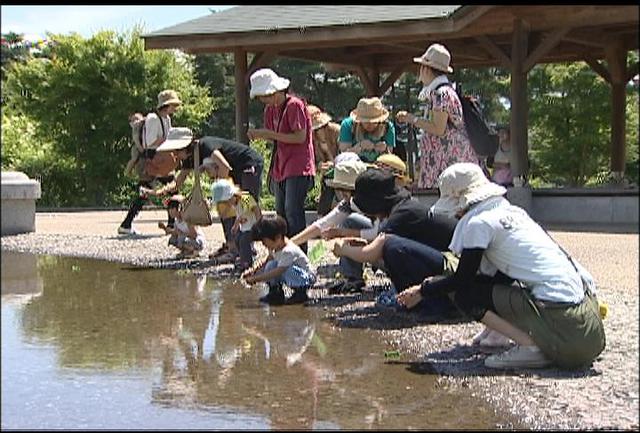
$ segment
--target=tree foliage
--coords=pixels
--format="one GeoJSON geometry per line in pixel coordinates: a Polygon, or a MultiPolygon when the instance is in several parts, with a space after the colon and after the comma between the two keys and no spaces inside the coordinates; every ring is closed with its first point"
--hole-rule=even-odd
{"type": "MultiPolygon", "coordinates": [[[[103,31],[86,40],[78,35],[48,35],[49,43],[41,50],[28,49],[18,33],[6,33],[2,47],[2,168],[23,171],[43,184],[43,196],[38,206],[97,206],[126,204],[131,193],[131,181],[121,173],[129,156],[130,128],[126,117],[134,111],[147,112],[154,109],[158,92],[167,88],[177,89],[184,104],[173,118],[173,125],[191,127],[196,133],[235,139],[235,85],[233,55],[228,53],[188,56],[176,51],[144,50],[139,27],[124,33],[103,31]]],[[[595,185],[606,182],[610,159],[611,88],[584,63],[537,65],[529,74],[529,138],[531,173],[534,186],[595,185]]],[[[322,64],[278,57],[268,66],[291,80],[291,91],[328,112],[337,123],[348,115],[366,91],[355,74],[329,68],[322,64]]],[[[461,85],[464,93],[478,96],[490,123],[508,123],[510,102],[509,71],[499,68],[457,69],[451,79],[461,85]]],[[[402,75],[382,98],[392,115],[401,109],[421,114],[421,102],[416,98],[422,86],[413,72],[402,75]]],[[[627,176],[632,181],[638,183],[638,85],[628,86],[627,121],[627,176]]],[[[249,126],[262,127],[263,104],[251,99],[249,103],[249,126]]],[[[265,142],[257,141],[252,143],[265,158],[266,171],[272,150],[265,142]]],[[[266,208],[272,207],[273,197],[267,192],[265,172],[262,202],[266,208]]],[[[308,194],[307,207],[313,207],[319,191],[319,184],[308,194]]],[[[629,54],[630,63],[638,61],[637,51],[629,54]]]]}
{"type": "MultiPolygon", "coordinates": [[[[173,119],[173,124],[196,129],[214,107],[207,89],[199,85],[194,78],[191,59],[177,56],[172,51],[145,51],[139,29],[130,32],[122,34],[106,31],[100,32],[87,40],[78,35],[52,35],[56,42],[49,58],[32,58],[23,63],[13,63],[4,84],[3,95],[7,109],[12,113],[37,120],[37,137],[51,143],[56,154],[73,162],[75,176],[78,180],[60,201],[49,205],[108,205],[122,199],[111,195],[116,191],[121,191],[127,181],[121,171],[129,156],[130,138],[129,113],[136,111],[147,112],[155,108],[158,93],[168,87],[177,90],[185,104],[173,119]]],[[[46,177],[46,173],[26,173],[32,176],[43,178],[44,188],[58,180],[46,177]]],[[[6,141],[3,127],[3,142],[12,147],[12,142],[6,141]]]]}

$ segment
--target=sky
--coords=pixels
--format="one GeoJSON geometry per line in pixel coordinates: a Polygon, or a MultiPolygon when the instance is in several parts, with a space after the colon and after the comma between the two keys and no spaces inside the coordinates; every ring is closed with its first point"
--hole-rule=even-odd
{"type": "Polygon", "coordinates": [[[68,34],[74,32],[88,38],[98,31],[103,30],[127,31],[137,24],[143,26],[145,32],[151,32],[210,14],[210,9],[219,10],[227,9],[234,6],[213,5],[181,6],[148,5],[134,6],[106,5],[102,6],[9,6],[1,5],[1,33],[14,32],[23,34],[26,40],[45,39],[47,31],[54,33],[68,34]]]}

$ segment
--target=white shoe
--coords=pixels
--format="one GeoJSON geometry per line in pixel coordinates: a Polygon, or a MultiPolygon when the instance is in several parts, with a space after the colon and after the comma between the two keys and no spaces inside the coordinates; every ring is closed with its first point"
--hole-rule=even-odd
{"type": "Polygon", "coordinates": [[[118,229],[118,234],[133,235],[137,235],[140,233],[133,228],[134,227],[127,228],[120,226],[118,229]]]}
{"type": "Polygon", "coordinates": [[[484,363],[486,367],[499,369],[518,368],[540,368],[548,366],[552,363],[537,346],[523,346],[517,345],[507,351],[500,354],[490,356],[486,358],[484,363]]]}
{"type": "Polygon", "coordinates": [[[490,330],[488,334],[484,338],[479,341],[478,345],[482,347],[492,348],[509,346],[511,344],[512,340],[495,330],[490,330]]]}

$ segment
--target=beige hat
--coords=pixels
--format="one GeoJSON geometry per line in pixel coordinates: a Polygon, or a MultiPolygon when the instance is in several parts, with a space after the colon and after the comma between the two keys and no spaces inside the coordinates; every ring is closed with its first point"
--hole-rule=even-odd
{"type": "Polygon", "coordinates": [[[193,140],[193,135],[192,131],[188,128],[181,127],[171,128],[168,134],[167,139],[155,150],[159,152],[175,150],[182,149],[188,146],[193,140]]]}
{"type": "Polygon", "coordinates": [[[180,100],[176,91],[172,90],[162,90],[158,95],[158,99],[157,110],[167,105],[174,104],[182,104],[181,100],[180,100]]]}
{"type": "Polygon", "coordinates": [[[251,85],[250,94],[251,100],[257,96],[267,96],[286,89],[290,86],[290,81],[287,79],[279,76],[272,70],[268,68],[264,68],[256,71],[251,75],[250,80],[251,85]]]}
{"type": "Polygon", "coordinates": [[[323,111],[318,107],[314,105],[308,105],[307,109],[310,115],[312,122],[312,129],[316,130],[324,126],[329,123],[332,119],[330,115],[323,111]]]}
{"type": "Polygon", "coordinates": [[[375,123],[385,121],[389,116],[389,112],[383,105],[379,97],[373,97],[371,98],[361,98],[358,102],[356,109],[351,112],[350,115],[354,120],[356,122],[370,122],[375,123]]]}
{"type": "Polygon", "coordinates": [[[448,50],[442,44],[432,44],[421,57],[413,58],[413,62],[425,65],[437,70],[449,73],[453,73],[453,69],[450,65],[451,56],[448,50]]]}
{"type": "Polygon", "coordinates": [[[348,159],[339,163],[334,166],[334,175],[333,179],[328,179],[325,181],[326,185],[332,188],[354,190],[355,188],[355,181],[359,174],[365,171],[369,166],[369,165],[359,160],[348,159]]]}
{"type": "Polygon", "coordinates": [[[507,191],[505,188],[488,180],[482,170],[477,164],[471,163],[455,163],[443,170],[438,179],[438,184],[440,191],[440,198],[431,208],[434,213],[441,213],[449,215],[453,215],[457,212],[466,209],[472,205],[483,201],[489,198],[503,196],[507,191]]]}

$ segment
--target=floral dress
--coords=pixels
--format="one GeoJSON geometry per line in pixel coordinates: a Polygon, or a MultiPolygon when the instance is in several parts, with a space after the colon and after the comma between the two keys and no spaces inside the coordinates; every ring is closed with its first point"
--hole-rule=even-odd
{"type": "Polygon", "coordinates": [[[470,143],[468,135],[464,124],[461,103],[455,91],[451,86],[445,85],[431,92],[425,108],[425,119],[432,110],[445,112],[449,114],[444,135],[440,137],[428,133],[424,130],[420,144],[420,168],[418,184],[418,188],[437,188],[437,178],[443,170],[452,164],[460,162],[470,162],[478,164],[479,160],[470,143]]]}

